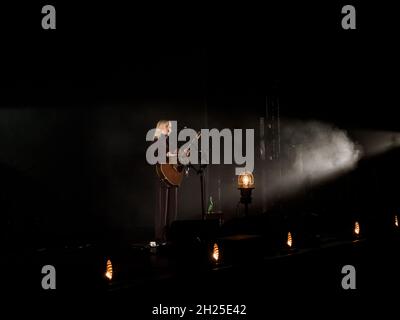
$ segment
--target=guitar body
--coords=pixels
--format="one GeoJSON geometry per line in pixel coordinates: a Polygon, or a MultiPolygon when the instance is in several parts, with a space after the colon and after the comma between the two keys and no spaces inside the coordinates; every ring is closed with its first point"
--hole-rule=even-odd
{"type": "Polygon", "coordinates": [[[159,177],[167,186],[172,187],[179,187],[183,179],[184,173],[184,168],[182,165],[178,164],[170,164],[166,163],[168,164],[157,164],[156,166],[156,170],[157,174],[159,177]]]}
{"type": "MultiPolygon", "coordinates": [[[[167,163],[159,164],[161,163],[156,164],[156,170],[157,174],[161,180],[162,181],[169,187],[179,187],[183,179],[184,175],[184,166],[177,161],[175,161],[179,163],[177,164],[173,164],[167,163]]],[[[198,140],[201,136],[201,132],[198,132],[196,136],[192,140],[186,147],[188,149],[193,142],[198,140]]]]}

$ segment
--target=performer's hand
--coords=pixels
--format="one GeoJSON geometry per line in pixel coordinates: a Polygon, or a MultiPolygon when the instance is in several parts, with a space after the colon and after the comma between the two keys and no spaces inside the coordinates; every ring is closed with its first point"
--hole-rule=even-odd
{"type": "Polygon", "coordinates": [[[177,153],[175,153],[167,152],[167,157],[177,157],[177,153]]]}

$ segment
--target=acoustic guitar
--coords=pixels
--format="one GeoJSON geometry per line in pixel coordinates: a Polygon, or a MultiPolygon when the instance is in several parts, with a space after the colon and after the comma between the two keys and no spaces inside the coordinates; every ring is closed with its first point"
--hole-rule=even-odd
{"type": "MultiPolygon", "coordinates": [[[[172,187],[179,187],[183,179],[185,171],[186,166],[180,163],[179,162],[179,157],[176,164],[164,163],[166,164],[159,164],[161,163],[156,164],[156,172],[158,176],[167,186],[172,187]]],[[[196,136],[189,144],[186,149],[189,149],[194,142],[200,138],[202,132],[198,132],[196,136]]]]}

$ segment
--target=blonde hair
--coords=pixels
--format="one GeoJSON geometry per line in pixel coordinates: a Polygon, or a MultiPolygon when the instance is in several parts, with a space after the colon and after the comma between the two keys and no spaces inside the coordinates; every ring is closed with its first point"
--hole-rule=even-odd
{"type": "Polygon", "coordinates": [[[157,123],[155,130],[156,128],[154,135],[154,140],[158,139],[161,136],[162,130],[161,128],[166,125],[169,124],[170,120],[159,120],[157,123]]]}

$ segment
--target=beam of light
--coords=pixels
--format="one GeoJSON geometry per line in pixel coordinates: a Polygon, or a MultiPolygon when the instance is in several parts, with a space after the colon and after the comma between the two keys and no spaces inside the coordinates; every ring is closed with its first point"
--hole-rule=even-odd
{"type": "Polygon", "coordinates": [[[297,192],[305,186],[315,185],[330,179],[336,178],[341,175],[355,168],[363,153],[361,146],[357,144],[351,139],[346,131],[329,124],[315,121],[303,121],[283,120],[280,139],[281,143],[281,149],[280,158],[276,160],[276,163],[270,162],[264,165],[269,167],[268,181],[265,185],[265,195],[268,199],[277,196],[287,196],[297,192]]]}
{"type": "Polygon", "coordinates": [[[396,148],[400,148],[400,133],[393,131],[387,131],[365,130],[353,130],[352,135],[358,142],[363,148],[365,158],[368,157],[382,154],[396,148]]]}
{"type": "Polygon", "coordinates": [[[296,145],[294,167],[295,171],[312,178],[318,178],[331,175],[344,170],[353,168],[360,157],[360,150],[357,149],[355,144],[350,139],[345,131],[323,124],[314,122],[309,124],[305,127],[306,133],[303,141],[299,141],[296,145]]]}

